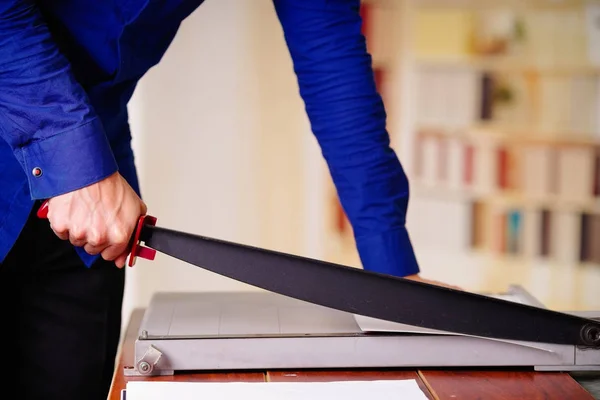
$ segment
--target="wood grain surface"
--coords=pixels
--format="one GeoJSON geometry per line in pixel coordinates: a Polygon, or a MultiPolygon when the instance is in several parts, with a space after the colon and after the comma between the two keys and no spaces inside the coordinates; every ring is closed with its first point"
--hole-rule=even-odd
{"type": "Polygon", "coordinates": [[[567,373],[553,372],[513,371],[466,371],[462,370],[452,371],[426,371],[420,370],[419,374],[426,385],[432,390],[436,400],[450,399],[455,400],[506,400],[510,399],[545,400],[593,400],[592,396],[567,373]]]}

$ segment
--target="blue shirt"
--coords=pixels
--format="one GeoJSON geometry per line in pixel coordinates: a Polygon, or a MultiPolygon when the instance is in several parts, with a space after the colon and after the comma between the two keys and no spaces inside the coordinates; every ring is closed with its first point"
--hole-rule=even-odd
{"type": "MultiPolygon", "coordinates": [[[[140,78],[161,59],[174,37],[182,20],[202,4],[203,0],[3,0],[0,7],[0,263],[11,249],[37,200],[45,199],[89,185],[119,171],[135,190],[140,193],[131,145],[126,106],[140,78]]],[[[312,129],[327,162],[342,204],[352,225],[358,250],[364,269],[401,276],[418,273],[418,266],[405,225],[409,191],[408,181],[395,152],[390,148],[384,106],[375,86],[371,61],[361,29],[360,0],[274,0],[276,13],[281,23],[312,129]]],[[[88,266],[96,259],[78,248],[78,252],[88,266]]]]}

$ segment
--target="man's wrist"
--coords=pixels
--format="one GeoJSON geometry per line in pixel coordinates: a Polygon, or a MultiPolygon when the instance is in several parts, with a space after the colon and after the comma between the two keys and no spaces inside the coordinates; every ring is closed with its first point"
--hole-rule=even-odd
{"type": "Polygon", "coordinates": [[[60,133],[45,139],[32,142],[15,150],[15,155],[23,167],[28,178],[31,197],[35,199],[44,199],[57,196],[95,183],[109,176],[117,171],[118,167],[110,146],[103,129],[101,122],[97,117],[90,121],[73,129],[60,133]]]}
{"type": "Polygon", "coordinates": [[[405,227],[401,227],[394,230],[384,232],[356,238],[357,246],[364,269],[380,273],[401,277],[418,274],[420,270],[409,235],[405,227]]]}

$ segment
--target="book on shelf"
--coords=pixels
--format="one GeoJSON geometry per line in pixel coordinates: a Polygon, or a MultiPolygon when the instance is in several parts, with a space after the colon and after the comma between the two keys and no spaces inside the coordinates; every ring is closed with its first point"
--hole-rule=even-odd
{"type": "Polygon", "coordinates": [[[600,41],[600,5],[582,6],[578,8],[514,9],[499,7],[493,9],[425,7],[416,12],[413,43],[416,60],[411,87],[412,127],[414,163],[410,177],[413,195],[409,212],[417,241],[461,251],[478,250],[510,256],[553,259],[561,263],[600,263],[600,186],[600,41]]]}
{"type": "MultiPolygon", "coordinates": [[[[475,248],[486,247],[500,253],[548,257],[555,257],[565,262],[577,260],[584,262],[600,262],[600,257],[585,254],[593,254],[591,250],[579,250],[579,242],[586,240],[600,244],[600,234],[594,229],[593,218],[600,218],[600,153],[596,148],[584,147],[554,147],[539,145],[514,146],[510,147],[499,144],[482,144],[441,136],[425,136],[419,140],[419,167],[412,178],[416,200],[412,200],[412,210],[423,215],[435,214],[441,209],[450,210],[448,203],[468,204],[472,211],[464,213],[466,220],[462,223],[469,226],[471,231],[468,241],[475,248]],[[526,243],[533,236],[537,237],[537,249],[533,252],[531,243],[526,243]],[[428,203],[425,198],[434,198],[436,203],[428,203]],[[415,202],[425,206],[414,206],[415,202]],[[576,256],[577,251],[583,254],[576,256]]],[[[451,222],[455,228],[460,222],[455,220],[451,222]]]]}

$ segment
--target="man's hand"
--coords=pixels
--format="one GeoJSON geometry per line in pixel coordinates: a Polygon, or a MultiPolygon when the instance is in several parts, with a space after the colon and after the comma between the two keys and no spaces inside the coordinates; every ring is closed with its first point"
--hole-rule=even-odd
{"type": "Polygon", "coordinates": [[[405,277],[406,279],[410,279],[410,280],[422,282],[428,284],[446,287],[459,290],[463,290],[462,288],[452,285],[432,280],[428,280],[423,278],[418,274],[413,274],[415,275],[410,275],[405,277]]]}
{"type": "Polygon", "coordinates": [[[100,254],[106,260],[114,260],[117,267],[121,268],[125,265],[129,242],[140,216],[146,213],[147,209],[145,204],[120,174],[116,173],[90,186],[52,198],[48,202],[48,219],[53,230],[57,236],[64,240],[69,240],[73,245],[82,247],[90,254],[100,254]]]}

